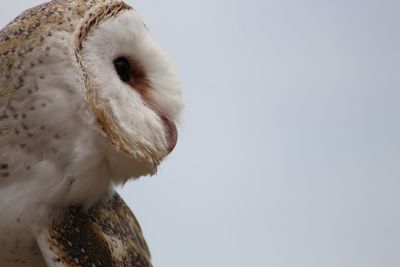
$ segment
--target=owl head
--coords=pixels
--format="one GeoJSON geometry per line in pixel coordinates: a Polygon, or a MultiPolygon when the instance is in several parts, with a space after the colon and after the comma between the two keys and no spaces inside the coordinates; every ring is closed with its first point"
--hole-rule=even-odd
{"type": "Polygon", "coordinates": [[[132,8],[120,1],[97,1],[101,4],[91,9],[96,15],[88,13],[85,22],[81,23],[75,41],[77,63],[82,71],[86,98],[96,122],[96,124],[108,139],[111,146],[109,162],[113,166],[115,178],[134,177],[154,173],[160,161],[174,149],[177,141],[177,133],[176,122],[183,106],[181,96],[180,84],[173,69],[162,51],[153,39],[142,20],[132,8]]]}
{"type": "MultiPolygon", "coordinates": [[[[133,8],[119,0],[55,0],[31,9],[23,13],[0,32],[0,85],[0,127],[1,163],[8,167],[9,180],[28,179],[39,181],[47,189],[58,187],[68,190],[67,195],[88,195],[94,187],[105,188],[107,184],[124,182],[128,179],[154,174],[159,164],[175,147],[177,140],[177,122],[183,107],[180,84],[175,72],[163,51],[154,40],[140,17],[133,8]]],[[[3,182],[7,184],[7,176],[3,182]]]]}

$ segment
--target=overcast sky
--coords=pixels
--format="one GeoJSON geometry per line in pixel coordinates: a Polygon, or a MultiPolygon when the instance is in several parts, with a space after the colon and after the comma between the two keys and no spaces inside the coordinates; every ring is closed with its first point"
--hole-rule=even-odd
{"type": "MultiPolygon", "coordinates": [[[[162,166],[158,175],[128,184],[121,192],[140,220],[152,252],[155,267],[234,267],[253,266],[268,267],[399,267],[400,261],[400,0],[337,0],[333,1],[299,0],[205,0],[201,1],[179,0],[147,0],[143,1],[129,1],[143,17],[155,37],[169,53],[182,80],[187,108],[181,128],[179,146],[162,166]]],[[[3,26],[24,9],[41,1],[25,0],[2,3],[0,21],[3,26]]]]}

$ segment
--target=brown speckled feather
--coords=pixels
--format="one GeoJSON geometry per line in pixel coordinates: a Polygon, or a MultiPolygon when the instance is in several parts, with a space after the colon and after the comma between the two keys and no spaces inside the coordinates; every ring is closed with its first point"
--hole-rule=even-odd
{"type": "Polygon", "coordinates": [[[128,267],[133,266],[142,267],[151,267],[150,254],[138,222],[133,214],[119,195],[115,194],[107,200],[85,212],[78,207],[72,207],[67,210],[61,222],[55,223],[51,228],[43,230],[38,238],[38,242],[46,261],[49,266],[78,267],[92,267],[96,266],[117,267],[128,267]]]}

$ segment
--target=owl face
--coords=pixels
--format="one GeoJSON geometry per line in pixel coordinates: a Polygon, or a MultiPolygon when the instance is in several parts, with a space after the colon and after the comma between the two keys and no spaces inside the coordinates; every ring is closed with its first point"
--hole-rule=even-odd
{"type": "Polygon", "coordinates": [[[35,199],[39,202],[58,203],[84,202],[89,205],[97,201],[112,183],[122,183],[131,178],[154,174],[159,164],[175,147],[177,140],[176,124],[183,108],[180,84],[174,71],[164,53],[153,39],[142,20],[132,8],[120,0],[55,0],[26,11],[0,32],[0,147],[0,165],[8,168],[1,174],[0,187],[7,188],[9,202],[35,199]],[[20,190],[16,181],[24,181],[24,190],[20,190]]]}
{"type": "Polygon", "coordinates": [[[97,123],[101,130],[108,138],[112,146],[108,155],[107,159],[111,167],[113,177],[120,178],[154,173],[159,162],[174,149],[177,141],[177,129],[175,124],[182,109],[182,105],[180,85],[175,73],[163,52],[152,38],[142,20],[134,10],[128,9],[121,12],[115,17],[107,18],[87,33],[86,37],[77,41],[79,53],[77,57],[80,66],[85,74],[86,97],[97,123]]]}

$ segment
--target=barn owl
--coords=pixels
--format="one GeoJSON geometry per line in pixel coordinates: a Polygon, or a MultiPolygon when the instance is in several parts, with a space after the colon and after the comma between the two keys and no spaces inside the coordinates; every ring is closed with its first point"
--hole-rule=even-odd
{"type": "Polygon", "coordinates": [[[0,259],[0,267],[81,266],[85,267],[106,266],[151,266],[150,256],[137,221],[124,202],[114,190],[114,186],[139,177],[155,174],[160,163],[174,148],[177,142],[177,125],[183,106],[180,84],[168,58],[153,39],[142,20],[132,7],[119,0],[55,0],[25,11],[0,32],[0,259]]]}

